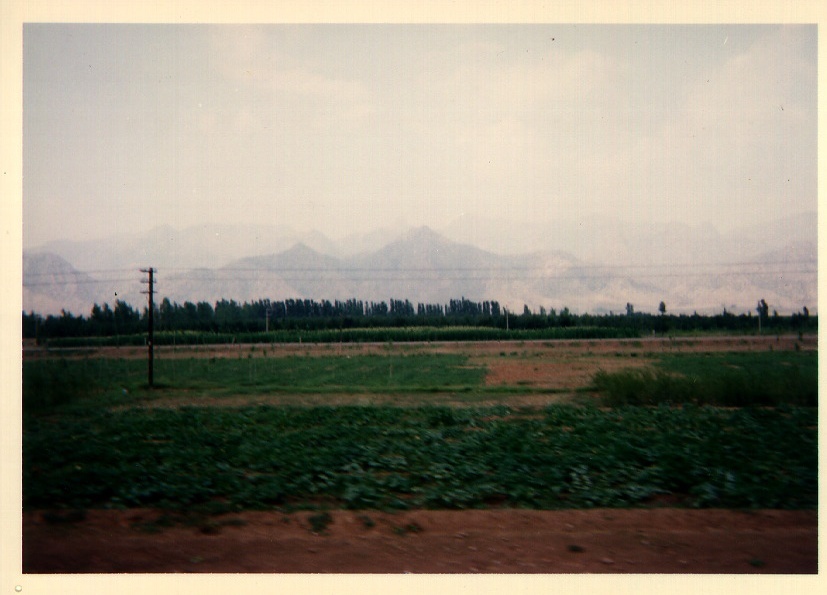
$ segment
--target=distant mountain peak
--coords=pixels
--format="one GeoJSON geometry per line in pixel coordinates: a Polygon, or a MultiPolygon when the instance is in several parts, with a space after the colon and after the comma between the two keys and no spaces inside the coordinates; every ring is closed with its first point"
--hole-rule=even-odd
{"type": "Polygon", "coordinates": [[[309,269],[322,268],[334,269],[340,265],[339,259],[320,252],[309,246],[303,242],[299,241],[286,250],[278,253],[244,258],[228,264],[226,268],[239,268],[250,267],[275,270],[282,269],[292,270],[305,268],[309,269]]]}
{"type": "Polygon", "coordinates": [[[299,241],[289,248],[281,254],[318,254],[318,252],[303,242],[299,241]]]}
{"type": "Polygon", "coordinates": [[[759,295],[765,298],[782,313],[817,304],[817,238],[815,222],[798,215],[762,226],[762,236],[717,232],[714,226],[676,224],[629,226],[609,218],[575,221],[541,220],[518,223],[468,215],[437,231],[427,225],[401,230],[385,227],[366,233],[354,233],[333,243],[317,232],[296,233],[288,228],[268,226],[199,226],[175,232],[170,226],[156,228],[157,240],[112,238],[106,241],[56,242],[23,252],[23,306],[41,313],[55,313],[64,308],[76,313],[87,313],[93,304],[122,299],[135,306],[147,301],[134,269],[151,264],[159,269],[159,297],[195,301],[225,298],[238,300],[303,296],[316,299],[345,298],[373,299],[402,298],[431,303],[464,296],[474,299],[495,299],[510,306],[568,307],[581,311],[616,311],[631,302],[640,309],[654,308],[664,299],[672,312],[712,311],[725,303],[730,311],[750,311],[759,295]],[[777,264],[771,272],[753,267],[734,276],[734,266],[752,262],[777,264]],[[685,263],[704,267],[685,269],[685,263]]]}
{"type": "Polygon", "coordinates": [[[56,273],[76,273],[78,272],[72,264],[64,258],[52,252],[44,251],[36,252],[23,252],[23,267],[24,275],[27,273],[47,274],[56,273]]]}
{"type": "Polygon", "coordinates": [[[309,245],[302,241],[298,241],[290,248],[275,256],[284,261],[290,261],[299,263],[303,262],[316,263],[321,262],[329,264],[338,263],[339,259],[324,253],[309,245]]]}
{"type": "Polygon", "coordinates": [[[423,225],[409,230],[402,236],[401,241],[414,242],[425,242],[450,243],[450,241],[444,236],[427,226],[423,225]]]}

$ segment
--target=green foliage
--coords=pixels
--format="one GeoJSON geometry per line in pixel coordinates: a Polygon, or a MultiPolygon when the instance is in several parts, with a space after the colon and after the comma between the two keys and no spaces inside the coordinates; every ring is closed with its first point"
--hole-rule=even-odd
{"type": "Polygon", "coordinates": [[[23,410],[25,414],[51,412],[58,408],[84,408],[93,404],[100,406],[121,402],[127,396],[139,393],[147,388],[147,369],[146,362],[142,360],[106,358],[62,358],[24,361],[22,368],[22,381],[23,410]]]}
{"type": "Polygon", "coordinates": [[[611,373],[600,370],[594,375],[593,385],[596,390],[604,394],[602,402],[608,406],[635,405],[653,405],[663,403],[680,403],[688,400],[691,383],[662,371],[646,369],[626,369],[611,373]]]}
{"type": "Polygon", "coordinates": [[[689,403],[723,406],[776,406],[782,404],[813,406],[818,404],[817,352],[789,352],[732,353],[711,355],[677,354],[662,357],[656,369],[629,369],[611,373],[599,371],[593,379],[594,388],[604,394],[603,401],[608,406],[631,405],[647,405],[689,403]]]}
{"type": "MultiPolygon", "coordinates": [[[[661,302],[657,315],[635,311],[632,304],[627,304],[626,314],[574,314],[565,306],[558,314],[553,308],[547,312],[543,306],[536,314],[525,305],[521,315],[505,312],[496,301],[474,302],[464,298],[444,304],[413,304],[408,300],[391,299],[390,302],[336,301],[307,299],[278,301],[266,299],[243,303],[222,299],[213,305],[205,302],[177,304],[164,297],[156,309],[154,318],[157,344],[213,342],[295,342],[301,340],[315,342],[437,340],[500,340],[514,333],[527,333],[521,338],[597,338],[632,337],[653,332],[692,333],[698,332],[757,333],[758,329],[752,313],[735,315],[726,311],[716,315],[667,315],[665,304],[661,302]],[[402,331],[398,339],[394,333],[397,328],[402,331]],[[422,329],[412,334],[410,328],[422,329]]],[[[87,318],[66,313],[44,317],[33,312],[22,312],[23,337],[56,346],[104,345],[144,345],[148,325],[148,308],[140,313],[126,302],[116,301],[114,309],[96,304],[87,318]]],[[[811,316],[807,308],[788,316],[768,315],[765,303],[761,308],[763,329],[775,333],[815,333],[818,327],[817,316],[811,316]]]]}
{"type": "Polygon", "coordinates": [[[589,407],[553,406],[541,412],[500,407],[454,409],[445,407],[329,407],[299,408],[262,406],[233,409],[182,408],[177,410],[128,409],[117,413],[90,409],[84,414],[25,418],[23,442],[23,496],[25,508],[158,507],[178,510],[221,500],[234,510],[280,507],[317,509],[321,501],[325,506],[364,509],[485,507],[489,505],[539,508],[620,507],[644,505],[660,493],[678,494],[689,506],[722,507],[811,508],[817,505],[818,456],[817,411],[811,408],[721,410],[707,407],[624,407],[609,411],[589,407]]]}
{"type": "Polygon", "coordinates": [[[39,411],[46,410],[73,402],[85,394],[95,392],[98,388],[97,382],[87,368],[64,359],[35,362],[23,362],[23,408],[28,411],[39,411]]]}
{"type": "Polygon", "coordinates": [[[142,398],[151,399],[162,391],[186,396],[195,392],[212,396],[248,394],[318,394],[363,392],[384,394],[405,393],[462,392],[481,387],[485,373],[485,367],[469,365],[467,356],[451,354],[372,355],[301,357],[253,357],[245,350],[244,357],[169,359],[156,359],[154,368],[156,390],[147,391],[147,363],[142,359],[79,358],[71,360],[36,360],[23,362],[24,411],[41,412],[72,403],[103,406],[142,398]]]}
{"type": "MultiPolygon", "coordinates": [[[[310,357],[294,356],[275,358],[230,358],[207,359],[202,358],[161,360],[156,362],[155,373],[159,383],[179,391],[200,390],[217,397],[223,394],[269,394],[283,392],[299,393],[362,392],[426,392],[435,388],[439,390],[457,390],[481,385],[485,372],[483,367],[469,365],[467,356],[449,354],[415,354],[411,355],[357,355],[349,357],[329,356],[310,357]]],[[[132,369],[126,374],[141,373],[146,367],[145,362],[135,360],[130,362],[132,369]]]]}
{"type": "MultiPolygon", "coordinates": [[[[24,362],[23,497],[26,508],[156,507],[183,510],[347,507],[352,509],[457,508],[497,506],[552,508],[646,505],[660,494],[676,494],[688,506],[811,508],[817,504],[818,420],[817,403],[817,353],[807,351],[663,356],[655,370],[600,375],[607,397],[648,406],[619,406],[610,412],[592,407],[554,406],[545,409],[357,406],[142,409],[109,410],[106,405],[122,401],[122,390],[144,394],[145,361],[98,358],[24,362]],[[705,403],[776,405],[729,410],[697,405],[705,403]]],[[[156,376],[184,396],[279,392],[338,393],[352,391],[402,395],[411,391],[483,391],[484,368],[471,366],[466,356],[452,354],[366,355],[347,357],[252,357],[248,348],[228,359],[173,359],[157,361],[156,376]]]]}

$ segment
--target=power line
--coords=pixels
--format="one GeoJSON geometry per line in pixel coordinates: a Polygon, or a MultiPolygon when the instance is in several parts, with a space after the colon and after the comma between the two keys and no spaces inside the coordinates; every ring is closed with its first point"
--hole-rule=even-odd
{"type": "MultiPolygon", "coordinates": [[[[391,272],[402,271],[411,272],[440,271],[527,271],[545,269],[545,265],[525,266],[500,265],[489,267],[461,267],[457,266],[447,267],[265,267],[224,267],[217,269],[199,269],[203,271],[218,272],[316,272],[391,272]]],[[[798,261],[750,262],[706,263],[670,263],[627,265],[610,264],[606,265],[578,264],[569,265],[567,269],[591,269],[606,270],[629,269],[676,268],[721,268],[755,266],[775,266],[808,265],[817,266],[817,262],[812,260],[796,260],[798,261]]],[[[176,270],[189,271],[194,269],[165,269],[172,271],[176,270]]]]}
{"type": "Polygon", "coordinates": [[[31,272],[27,273],[27,276],[38,276],[61,275],[82,275],[89,274],[112,273],[122,273],[133,272],[135,269],[127,268],[114,268],[110,269],[102,269],[63,271],[41,272],[31,272]]]}
{"type": "MultiPolygon", "coordinates": [[[[461,275],[444,275],[416,276],[401,274],[394,276],[363,276],[359,277],[347,276],[320,278],[316,275],[310,275],[310,271],[305,276],[281,276],[278,271],[263,270],[255,275],[245,276],[216,276],[208,278],[201,277],[179,276],[170,278],[170,282],[179,281],[249,281],[262,280],[262,275],[269,273],[273,279],[285,281],[336,280],[355,282],[378,281],[484,281],[494,280],[507,281],[532,280],[546,280],[550,281],[569,280],[629,279],[660,278],[693,278],[709,276],[710,273],[690,273],[686,272],[668,273],[585,275],[559,275],[551,274],[517,275],[512,274],[498,275],[479,275],[475,276],[461,275]]],[[[738,271],[717,273],[728,277],[741,276],[776,276],[811,275],[817,274],[817,270],[752,271],[738,271]]]]}
{"type": "Polygon", "coordinates": [[[23,282],[24,287],[46,286],[67,283],[71,283],[77,285],[98,284],[126,282],[132,282],[135,277],[130,277],[128,278],[89,279],[81,279],[77,280],[67,279],[55,279],[47,281],[23,282]]]}
{"type": "MultiPolygon", "coordinates": [[[[560,275],[541,266],[459,267],[380,267],[376,268],[356,267],[235,267],[216,269],[199,269],[207,274],[195,275],[193,269],[170,268],[190,273],[170,277],[170,281],[251,281],[269,277],[288,282],[313,280],[324,274],[328,279],[355,282],[424,281],[483,281],[495,279],[502,281],[529,281],[536,280],[559,281],[610,279],[696,278],[711,275],[762,277],[772,276],[787,277],[818,274],[817,263],[810,260],[793,261],[638,265],[577,265],[566,268],[560,275]],[[591,274],[572,273],[572,271],[603,271],[591,274]],[[634,273],[638,269],[647,269],[645,273],[634,273]],[[351,273],[366,273],[361,276],[352,276],[351,273]],[[243,277],[237,273],[250,273],[243,277]],[[535,271],[535,274],[519,274],[535,271]]],[[[119,277],[71,279],[72,276],[87,276],[88,272],[72,271],[73,272],[27,274],[26,278],[50,276],[64,277],[40,281],[23,281],[23,287],[40,287],[64,284],[87,285],[130,282],[132,277],[119,277]]],[[[101,271],[122,272],[126,269],[101,269],[101,271]]]]}
{"type": "MultiPolygon", "coordinates": [[[[205,277],[180,275],[169,279],[170,284],[177,281],[231,282],[252,281],[261,281],[269,279],[291,282],[316,280],[320,281],[331,280],[354,282],[427,281],[534,281],[538,280],[559,281],[615,279],[627,279],[631,280],[665,278],[702,278],[714,274],[730,277],[787,277],[817,275],[817,269],[804,269],[794,270],[787,269],[775,271],[754,271],[698,272],[690,272],[627,274],[560,275],[550,274],[522,275],[507,274],[470,276],[466,275],[442,275],[438,274],[429,276],[400,274],[395,276],[332,276],[320,278],[317,271],[308,271],[304,276],[283,276],[272,270],[263,270],[254,275],[246,276],[228,276],[220,275],[205,277]]],[[[128,279],[106,279],[104,280],[86,280],[76,281],[58,280],[35,282],[24,282],[23,287],[38,287],[59,285],[70,283],[78,285],[93,284],[102,284],[131,281],[128,279]]]]}
{"type": "MultiPolygon", "coordinates": [[[[496,270],[525,271],[543,269],[544,265],[523,266],[525,265],[503,265],[482,267],[478,266],[426,267],[364,267],[352,266],[300,267],[294,266],[272,267],[267,266],[206,268],[202,267],[164,267],[164,270],[172,272],[178,271],[231,272],[261,272],[265,271],[286,272],[384,272],[407,271],[413,272],[434,271],[481,271],[496,270]]],[[[606,270],[629,269],[674,268],[710,268],[786,266],[810,265],[817,266],[817,261],[812,259],[781,261],[748,261],[726,262],[686,263],[621,264],[570,264],[568,269],[593,269],[606,270]]],[[[86,275],[102,273],[127,273],[133,269],[104,269],[77,271],[37,272],[26,273],[25,277],[34,277],[72,275],[86,275]]]]}

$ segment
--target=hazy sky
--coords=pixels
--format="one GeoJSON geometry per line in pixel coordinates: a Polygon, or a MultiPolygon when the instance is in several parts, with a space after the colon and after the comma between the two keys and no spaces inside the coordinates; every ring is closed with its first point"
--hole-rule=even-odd
{"type": "Polygon", "coordinates": [[[24,152],[23,237],[26,248],[54,239],[77,239],[144,231],[165,223],[179,228],[204,223],[271,223],[321,231],[333,237],[400,222],[437,228],[463,214],[531,220],[586,217],[594,212],[652,221],[714,222],[722,230],[817,208],[816,26],[352,25],[111,25],[25,24],[24,29],[24,152]]]}

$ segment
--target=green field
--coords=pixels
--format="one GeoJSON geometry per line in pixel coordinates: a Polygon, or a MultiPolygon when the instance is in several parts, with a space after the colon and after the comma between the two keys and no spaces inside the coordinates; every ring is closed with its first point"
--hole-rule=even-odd
{"type": "Polygon", "coordinates": [[[682,354],[661,356],[654,368],[627,370],[614,373],[599,372],[594,379],[595,388],[604,394],[604,402],[608,405],[646,405],[690,403],[740,407],[753,405],[774,406],[784,404],[814,406],[818,405],[818,389],[817,376],[818,352],[781,352],[682,354]]]}
{"type": "Polygon", "coordinates": [[[598,374],[576,403],[526,407],[511,405],[510,398],[534,390],[518,383],[496,389],[485,386],[486,367],[470,354],[406,353],[399,348],[384,355],[255,357],[166,359],[156,362],[157,389],[146,388],[146,361],[95,357],[24,362],[23,507],[28,508],[154,507],[214,511],[271,508],[458,508],[499,506],[543,508],[655,506],[663,497],[679,507],[816,508],[817,500],[817,388],[817,352],[664,354],[648,369],[598,374]],[[391,406],[213,406],[206,404],[237,395],[281,394],[329,397],[346,394],[419,395],[391,406]],[[450,393],[469,394],[471,404],[459,408],[428,404],[450,393]],[[728,408],[708,406],[722,395],[734,394],[742,407],[728,408]],[[501,405],[473,406],[474,395],[484,395],[501,405]],[[612,390],[634,403],[601,408],[606,401],[620,398],[612,390]],[[145,407],[162,398],[173,407],[145,407]]]}
{"type": "Polygon", "coordinates": [[[147,388],[147,363],[142,359],[122,359],[90,357],[70,360],[61,359],[24,362],[24,405],[34,410],[45,410],[56,404],[73,404],[80,407],[101,406],[124,402],[124,390],[133,404],[137,400],[152,400],[160,396],[197,395],[216,397],[231,395],[333,393],[417,393],[464,392],[481,388],[486,369],[469,363],[468,356],[449,354],[322,356],[253,357],[256,347],[235,357],[165,359],[156,361],[154,367],[155,391],[147,388]]]}

